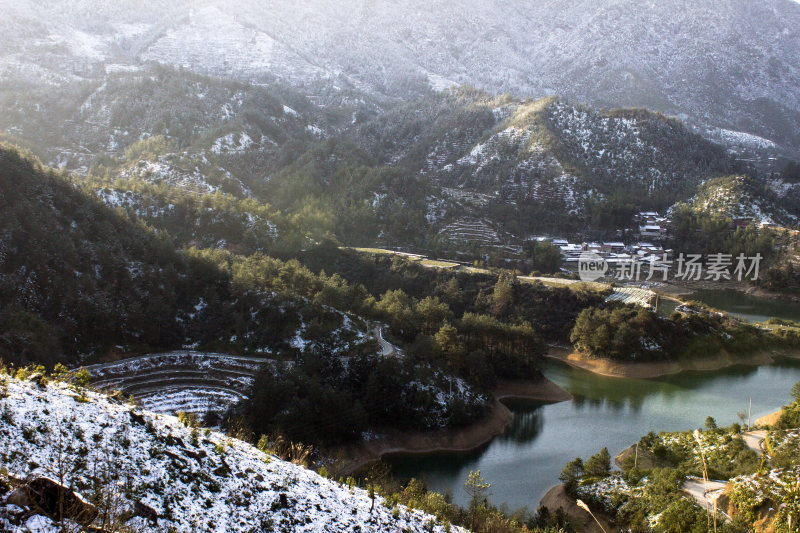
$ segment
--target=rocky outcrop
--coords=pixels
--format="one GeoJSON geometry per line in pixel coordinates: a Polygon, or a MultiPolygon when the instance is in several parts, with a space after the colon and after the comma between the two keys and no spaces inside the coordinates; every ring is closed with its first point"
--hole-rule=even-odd
{"type": "Polygon", "coordinates": [[[56,520],[69,519],[83,525],[91,524],[98,515],[98,511],[96,507],[84,499],[81,495],[66,487],[56,481],[46,477],[37,477],[23,485],[11,494],[8,501],[14,500],[15,504],[21,507],[30,507],[56,520]]]}
{"type": "Polygon", "coordinates": [[[152,523],[157,523],[159,516],[156,510],[140,501],[134,502],[134,515],[139,516],[146,519],[152,523]]]}
{"type": "Polygon", "coordinates": [[[613,527],[611,520],[605,513],[598,511],[593,511],[602,526],[599,526],[592,516],[577,505],[576,499],[569,495],[566,491],[563,485],[557,485],[549,490],[545,495],[540,502],[540,506],[547,508],[551,513],[555,513],[559,508],[565,513],[574,529],[586,533],[601,533],[615,531],[619,530],[613,527]]]}

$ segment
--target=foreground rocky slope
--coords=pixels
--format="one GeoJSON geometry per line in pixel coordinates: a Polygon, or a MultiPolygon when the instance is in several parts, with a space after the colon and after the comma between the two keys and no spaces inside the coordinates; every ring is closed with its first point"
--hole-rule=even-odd
{"type": "Polygon", "coordinates": [[[431,516],[402,507],[388,510],[380,496],[373,502],[366,491],[338,484],[300,466],[282,461],[241,441],[213,432],[185,427],[175,417],[153,414],[113,401],[108,397],[59,382],[47,382],[38,374],[25,381],[0,374],[0,491],[0,531],[59,531],[54,503],[43,501],[41,496],[64,485],[64,522],[68,531],[80,529],[75,521],[116,532],[127,526],[139,531],[445,531],[431,516]]]}

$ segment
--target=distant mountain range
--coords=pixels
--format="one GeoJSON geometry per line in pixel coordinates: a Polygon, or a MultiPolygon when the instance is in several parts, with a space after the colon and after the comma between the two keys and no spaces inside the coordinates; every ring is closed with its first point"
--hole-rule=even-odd
{"type": "Polygon", "coordinates": [[[9,16],[0,21],[0,93],[1,139],[30,149],[50,165],[77,171],[100,199],[168,232],[180,244],[269,251],[335,235],[345,244],[363,245],[449,246],[463,241],[505,246],[535,233],[609,235],[629,225],[637,209],[664,211],[694,197],[707,179],[749,175],[760,199],[758,219],[792,223],[797,215],[795,179],[779,179],[777,157],[800,153],[800,76],[797,20],[800,6],[788,0],[636,3],[624,1],[518,4],[508,3],[347,3],[334,10],[318,2],[266,7],[247,1],[231,5],[209,0],[200,3],[67,1],[48,5],[0,0],[9,16]],[[203,214],[211,204],[224,225],[203,214]],[[603,108],[635,104],[649,108],[603,108]]]}
{"type": "Polygon", "coordinates": [[[467,88],[435,92],[405,99],[374,99],[356,90],[318,104],[300,90],[277,82],[261,85],[218,78],[151,64],[132,71],[98,75],[97,79],[60,81],[58,93],[49,84],[17,78],[5,86],[2,112],[8,128],[0,137],[31,149],[49,164],[75,170],[100,199],[169,232],[179,244],[228,247],[267,251],[333,235],[351,245],[447,246],[463,241],[504,246],[536,233],[572,234],[595,230],[598,238],[630,225],[634,212],[643,209],[664,212],[677,202],[690,200],[707,179],[750,174],[758,190],[773,190],[760,203],[765,219],[794,223],[795,182],[764,173],[734,153],[696,133],[679,120],[641,109],[602,110],[556,98],[520,99],[467,88]],[[215,218],[203,213],[213,208],[215,218]]]}
{"type": "Polygon", "coordinates": [[[705,135],[737,148],[748,159],[758,150],[761,158],[800,153],[800,5],[790,0],[667,0],[656,2],[633,0],[511,2],[507,0],[411,1],[403,2],[348,0],[338,3],[277,1],[266,4],[252,0],[231,3],[220,0],[99,2],[80,0],[44,4],[26,0],[18,2],[2,1],[0,70],[53,81],[89,76],[103,70],[124,70],[151,60],[207,73],[260,82],[280,80],[302,88],[308,95],[320,97],[333,86],[343,90],[356,89],[378,99],[419,95],[430,87],[443,88],[456,84],[473,85],[494,94],[507,92],[520,97],[556,95],[602,107],[641,106],[678,116],[705,135]]]}

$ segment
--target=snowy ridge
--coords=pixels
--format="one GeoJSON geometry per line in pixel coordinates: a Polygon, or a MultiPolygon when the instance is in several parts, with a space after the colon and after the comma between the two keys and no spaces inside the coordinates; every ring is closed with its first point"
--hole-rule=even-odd
{"type": "Polygon", "coordinates": [[[749,131],[798,152],[797,126],[800,122],[800,69],[796,60],[800,52],[800,6],[787,0],[765,2],[673,0],[658,2],[577,0],[566,5],[554,2],[537,2],[510,6],[501,1],[403,2],[344,0],[336,4],[277,1],[266,5],[250,0],[230,4],[219,0],[150,2],[145,10],[136,2],[99,3],[86,0],[44,3],[22,0],[4,3],[8,21],[0,22],[7,54],[6,66],[46,57],[51,77],[85,74],[93,63],[122,64],[151,60],[210,73],[222,73],[257,82],[276,78],[309,84],[321,80],[376,92],[401,90],[406,83],[442,90],[454,84],[477,86],[492,92],[540,97],[556,94],[602,106],[641,106],[681,115],[698,125],[749,131]],[[29,17],[45,22],[32,25],[29,17]],[[774,118],[783,115],[784,125],[774,118]]]}
{"type": "Polygon", "coordinates": [[[148,48],[142,59],[193,67],[211,73],[229,72],[231,69],[248,78],[260,78],[272,71],[279,71],[294,79],[301,79],[325,74],[324,70],[307,62],[304,58],[271,37],[268,33],[256,30],[239,22],[239,16],[230,16],[229,9],[223,6],[208,6],[192,12],[185,24],[174,26],[148,48]],[[209,55],[209,49],[225,52],[209,55]]]}
{"type": "MultiPolygon", "coordinates": [[[[366,491],[337,484],[309,470],[266,454],[248,444],[215,432],[190,430],[174,417],[154,414],[110,401],[106,396],[92,392],[77,392],[64,383],[37,384],[3,376],[0,400],[0,462],[16,479],[64,474],[65,484],[99,507],[113,499],[120,519],[130,517],[124,524],[138,531],[173,531],[252,532],[268,530],[330,532],[384,531],[445,532],[432,516],[403,507],[387,509],[379,495],[373,504],[366,491]]],[[[36,525],[48,533],[60,530],[47,518],[3,502],[0,506],[0,530],[21,533],[36,525]]]]}
{"type": "Polygon", "coordinates": [[[131,210],[138,216],[152,218],[157,218],[164,217],[175,209],[174,204],[169,203],[165,205],[157,205],[154,199],[148,196],[132,191],[122,191],[115,189],[104,187],[96,191],[98,198],[104,203],[114,208],[118,207],[131,210]]]}
{"type": "MultiPolygon", "coordinates": [[[[477,103],[484,113],[490,109],[497,122],[482,132],[477,125],[446,132],[430,144],[422,172],[443,185],[443,192],[468,209],[503,203],[522,209],[543,202],[553,210],[581,217],[588,202],[598,202],[623,190],[637,197],[651,197],[666,194],[675,198],[689,197],[706,177],[731,173],[736,164],[721,147],[705,141],[676,120],[641,110],[604,111],[547,98],[537,101],[511,102],[499,107],[494,103],[477,103]]],[[[472,215],[481,215],[480,211],[470,209],[472,215]]]]}
{"type": "MultiPolygon", "coordinates": [[[[220,184],[225,183],[237,189],[241,196],[251,196],[252,194],[244,184],[232,176],[230,172],[222,168],[214,169],[209,169],[207,160],[194,160],[190,157],[186,160],[175,154],[160,156],[155,160],[140,160],[135,164],[123,169],[119,176],[123,178],[137,178],[153,184],[165,184],[172,187],[179,187],[195,194],[212,194],[220,191],[220,184]],[[219,176],[214,184],[208,180],[212,170],[219,176]],[[194,168],[185,168],[190,164],[195,164],[194,168]],[[201,165],[206,168],[201,170],[201,165]]],[[[220,154],[223,150],[230,151],[241,151],[235,146],[241,146],[248,142],[242,149],[246,149],[252,142],[249,137],[241,140],[242,145],[235,145],[232,150],[228,145],[220,145],[220,154]]]]}
{"type": "Polygon", "coordinates": [[[725,145],[729,146],[738,147],[736,146],[751,148],[759,150],[767,150],[776,148],[776,144],[771,140],[749,133],[721,128],[715,128],[707,132],[708,137],[725,145]]]}
{"type": "Polygon", "coordinates": [[[461,130],[458,137],[448,132],[432,146],[422,173],[429,174],[444,185],[443,193],[462,205],[480,208],[499,201],[518,207],[531,201],[547,201],[557,203],[560,208],[575,214],[580,213],[587,197],[599,194],[565,169],[561,162],[545,143],[549,138],[549,132],[538,118],[550,105],[550,98],[529,104],[517,102],[490,109],[496,123],[486,134],[473,127],[461,130]]]}

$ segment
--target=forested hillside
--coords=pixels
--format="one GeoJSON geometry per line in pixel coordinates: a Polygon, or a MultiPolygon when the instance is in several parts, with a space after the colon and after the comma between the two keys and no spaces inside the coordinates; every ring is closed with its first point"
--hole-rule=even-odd
{"type": "Polygon", "coordinates": [[[609,231],[627,222],[637,210],[664,210],[677,200],[689,197],[704,180],[747,168],[728,155],[723,148],[700,138],[675,119],[642,110],[601,111],[556,100],[520,101],[509,97],[493,98],[479,91],[461,90],[445,95],[435,95],[384,114],[357,130],[366,148],[387,163],[420,174],[438,186],[439,192],[428,208],[427,219],[445,230],[443,237],[459,239],[446,225],[468,215],[486,226],[519,236],[542,231],[571,232],[585,227],[609,231]]]}
{"type": "Polygon", "coordinates": [[[0,190],[2,194],[0,253],[2,257],[2,319],[3,327],[2,358],[9,362],[39,361],[52,363],[67,353],[88,352],[122,343],[149,345],[166,345],[183,342],[186,331],[175,319],[178,315],[188,315],[203,297],[195,290],[198,281],[213,287],[225,279],[202,262],[177,253],[170,243],[143,226],[121,216],[98,200],[76,191],[63,175],[44,167],[10,147],[4,146],[0,151],[0,190]]]}
{"type": "Polygon", "coordinates": [[[748,176],[757,186],[775,191],[761,207],[765,217],[791,223],[796,210],[791,174],[765,176],[720,146],[698,136],[677,119],[643,110],[601,110],[557,99],[525,100],[465,88],[421,95],[412,101],[377,100],[355,90],[341,91],[337,97],[307,95],[279,84],[256,85],[214,78],[158,65],[148,65],[131,71],[110,73],[91,80],[53,82],[65,96],[54,100],[50,92],[16,76],[6,80],[0,103],[9,124],[4,137],[29,148],[51,164],[77,170],[85,190],[171,234],[179,245],[218,246],[245,253],[258,250],[283,254],[328,237],[357,247],[379,244],[437,250],[505,249],[536,233],[591,234],[602,239],[631,224],[633,214],[640,210],[665,211],[677,202],[690,200],[706,180],[734,174],[748,176]]]}
{"type": "MultiPolygon", "coordinates": [[[[461,467],[478,464],[504,485],[502,499],[524,506],[566,448],[564,436],[582,445],[603,439],[619,418],[639,425],[661,389],[636,380],[634,395],[583,371],[632,376],[735,362],[759,364],[797,350],[800,337],[791,306],[756,324],[687,299],[735,288],[743,299],[800,295],[800,0],[757,0],[390,1],[120,0],[0,0],[0,527],[17,533],[75,531],[439,531],[571,533],[590,522],[661,533],[710,531],[709,516],[680,494],[700,468],[687,433],[648,435],[637,444],[634,466],[612,474],[609,450],[568,463],[559,486],[541,501],[562,498],[569,508],[510,511],[491,503],[490,481],[461,467]],[[396,481],[382,459],[387,453],[470,451],[396,481]],[[573,415],[540,404],[571,397],[573,415]],[[638,448],[660,468],[638,468],[638,448]],[[467,491],[469,506],[461,508],[453,487],[467,491]],[[276,458],[316,468],[321,478],[276,458]],[[585,268],[607,273],[588,283],[585,268]],[[443,480],[449,493],[427,490],[443,480]],[[522,409],[507,399],[538,402],[522,409]],[[450,484],[457,469],[465,485],[450,484]]],[[[713,420],[695,434],[706,478],[706,443],[713,475],[730,479],[727,533],[754,528],[764,506],[798,500],[775,476],[796,475],[796,401],[756,449],[737,425],[721,431],[713,420]]],[[[794,515],[783,513],[767,533],[789,531],[794,515]]]]}
{"type": "MultiPolygon", "coordinates": [[[[421,429],[463,425],[481,416],[498,380],[525,377],[536,379],[545,340],[564,341],[579,311],[602,300],[603,294],[587,289],[550,288],[521,282],[509,273],[461,273],[438,270],[384,255],[371,256],[339,248],[330,240],[303,250],[295,248],[283,259],[271,257],[244,241],[239,245],[248,255],[220,248],[182,248],[194,240],[191,233],[168,233],[182,228],[181,219],[162,219],[119,206],[115,210],[85,191],[86,182],[71,183],[67,176],[6,145],[0,153],[2,195],[2,301],[0,358],[11,364],[95,361],[145,351],[187,348],[257,355],[269,362],[254,382],[253,395],[234,413],[260,432],[278,431],[292,438],[331,444],[360,438],[361,431],[390,419],[393,426],[421,429]],[[399,345],[392,357],[379,357],[372,321],[387,324],[386,333],[399,345]],[[333,432],[324,422],[333,412],[306,408],[311,404],[329,406],[344,420],[333,432]],[[389,388],[406,399],[403,403],[377,391],[389,388]]],[[[231,216],[213,210],[221,228],[234,229],[242,219],[255,220],[247,200],[219,194],[175,202],[191,215],[229,204],[231,216]]],[[[168,196],[168,188],[141,185],[141,191],[168,196]]],[[[262,231],[250,231],[253,238],[272,231],[267,223],[262,231]]],[[[204,228],[192,222],[187,226],[203,233],[204,228]]]]}
{"type": "MultiPolygon", "coordinates": [[[[0,189],[2,201],[0,245],[2,276],[2,343],[0,357],[7,362],[50,362],[109,353],[172,348],[183,346],[225,347],[235,351],[274,352],[287,347],[296,336],[328,337],[330,350],[336,351],[363,337],[356,326],[343,314],[303,300],[310,295],[295,287],[296,280],[288,275],[280,286],[264,282],[250,286],[238,285],[230,273],[197,250],[178,251],[168,233],[159,232],[75,188],[64,175],[5,145],[0,151],[0,189]],[[312,318],[322,321],[313,334],[305,331],[312,318]]],[[[277,261],[275,278],[283,265],[277,261]]]]}

